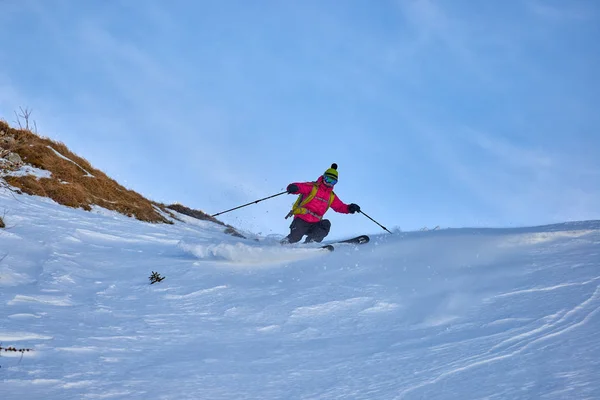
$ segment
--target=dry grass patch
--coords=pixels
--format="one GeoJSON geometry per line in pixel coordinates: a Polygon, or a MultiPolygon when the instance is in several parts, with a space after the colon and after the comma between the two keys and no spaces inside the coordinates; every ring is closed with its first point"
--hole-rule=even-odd
{"type": "Polygon", "coordinates": [[[12,185],[29,194],[48,197],[60,204],[76,208],[90,210],[92,205],[97,205],[144,221],[151,222],[172,223],[156,211],[157,204],[145,198],[139,194],[122,186],[102,172],[92,167],[89,162],[73,153],[62,143],[41,137],[28,130],[11,128],[7,123],[0,121],[0,130],[5,131],[7,135],[16,139],[11,144],[10,150],[20,155],[24,162],[38,168],[52,172],[51,178],[43,178],[37,179],[33,176],[15,177],[8,176],[4,179],[12,185]]]}
{"type": "Polygon", "coordinates": [[[181,204],[172,204],[165,207],[167,208],[176,211],[180,213],[197,219],[210,221],[221,225],[225,225],[224,223],[209,215],[199,210],[192,209],[181,204]]]}
{"type": "Polygon", "coordinates": [[[237,237],[246,238],[238,232],[232,227],[201,211],[189,208],[180,204],[172,204],[165,207],[180,213],[197,219],[210,221],[224,226],[226,227],[225,232],[226,233],[237,237]]]}
{"type": "Polygon", "coordinates": [[[150,201],[134,191],[126,189],[101,171],[96,169],[86,160],[71,152],[65,144],[41,137],[27,129],[13,129],[5,121],[0,121],[0,131],[5,131],[0,145],[3,149],[19,154],[24,163],[51,172],[51,178],[38,178],[32,175],[22,176],[5,176],[4,179],[11,185],[28,194],[48,197],[60,204],[89,211],[94,204],[143,221],[151,222],[170,223],[158,210],[176,219],[171,210],[202,220],[207,220],[225,226],[225,232],[238,237],[244,237],[232,227],[198,210],[194,210],[179,204],[167,205],[150,201]]]}

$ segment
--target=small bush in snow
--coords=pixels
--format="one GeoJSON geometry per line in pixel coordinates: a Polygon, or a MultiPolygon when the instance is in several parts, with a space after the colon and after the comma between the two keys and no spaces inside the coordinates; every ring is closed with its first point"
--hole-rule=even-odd
{"type": "Polygon", "coordinates": [[[23,357],[24,353],[33,351],[33,349],[27,348],[21,348],[19,349],[14,347],[8,346],[10,347],[2,347],[2,345],[0,345],[0,352],[4,351],[5,352],[19,352],[21,353],[21,357],[23,357]]]}
{"type": "Polygon", "coordinates": [[[33,351],[33,349],[27,348],[23,348],[19,349],[14,347],[8,346],[10,347],[2,347],[0,344],[0,351],[11,352],[18,352],[23,353],[33,351]]]}
{"type": "Polygon", "coordinates": [[[153,284],[161,281],[166,278],[165,277],[161,277],[159,273],[152,271],[152,273],[150,277],[149,278],[151,284],[153,284]]]}

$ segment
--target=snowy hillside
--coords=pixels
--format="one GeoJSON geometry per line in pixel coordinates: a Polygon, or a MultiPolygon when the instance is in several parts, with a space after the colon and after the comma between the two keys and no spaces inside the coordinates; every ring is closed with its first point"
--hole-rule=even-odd
{"type": "Polygon", "coordinates": [[[380,235],[375,225],[369,243],[358,247],[338,245],[333,253],[311,248],[280,247],[273,238],[258,242],[225,235],[219,225],[182,216],[187,223],[150,224],[97,208],[92,213],[60,206],[46,198],[14,194],[2,189],[0,200],[6,226],[0,234],[0,346],[34,351],[0,353],[1,399],[534,399],[600,399],[600,222],[583,222],[527,229],[450,230],[380,235]],[[148,278],[153,271],[167,278],[151,286],[148,278]]]}

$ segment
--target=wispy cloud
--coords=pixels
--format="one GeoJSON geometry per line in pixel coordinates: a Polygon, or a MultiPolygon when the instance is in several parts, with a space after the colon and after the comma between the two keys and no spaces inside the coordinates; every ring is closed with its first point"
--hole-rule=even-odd
{"type": "Polygon", "coordinates": [[[546,169],[552,167],[553,161],[549,155],[538,149],[531,148],[521,145],[517,145],[498,134],[494,135],[469,129],[466,129],[464,135],[465,139],[475,144],[484,152],[487,157],[493,157],[500,162],[501,167],[507,165],[535,169],[546,169]]]}
{"type": "Polygon", "coordinates": [[[584,2],[576,0],[565,2],[561,2],[555,5],[547,1],[531,0],[525,2],[529,10],[535,15],[548,21],[557,22],[566,22],[589,21],[598,18],[598,5],[594,2],[584,2]]]}
{"type": "Polygon", "coordinates": [[[472,196],[482,202],[489,218],[495,221],[516,221],[528,219],[541,223],[546,219],[554,222],[584,218],[599,218],[600,214],[596,205],[600,198],[600,189],[594,185],[585,185],[595,172],[586,168],[574,158],[556,154],[551,154],[540,149],[510,140],[497,133],[487,133],[466,129],[448,132],[444,135],[434,132],[440,128],[429,127],[422,130],[431,145],[437,165],[456,183],[456,197],[472,196]]]}
{"type": "Polygon", "coordinates": [[[484,80],[488,83],[494,82],[493,77],[485,67],[477,53],[475,43],[481,39],[476,37],[477,26],[471,21],[467,21],[465,16],[457,13],[451,14],[447,9],[447,3],[443,3],[432,0],[411,0],[397,3],[405,16],[408,23],[412,26],[416,33],[416,43],[420,50],[422,56],[432,57],[438,51],[437,59],[449,66],[456,63],[463,69],[467,69],[473,78],[484,80]]]}

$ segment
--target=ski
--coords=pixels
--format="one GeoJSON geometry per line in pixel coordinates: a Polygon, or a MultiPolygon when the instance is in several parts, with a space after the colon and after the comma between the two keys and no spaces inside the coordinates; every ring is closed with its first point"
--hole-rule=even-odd
{"type": "MultiPolygon", "coordinates": [[[[334,251],[335,249],[333,245],[336,244],[365,244],[369,242],[370,240],[369,236],[365,235],[361,235],[356,237],[348,239],[329,242],[319,247],[319,249],[327,250],[330,251],[334,251]]],[[[282,245],[288,244],[284,242],[280,242],[280,244],[284,244],[282,245]]]]}
{"type": "Polygon", "coordinates": [[[341,243],[358,244],[365,244],[369,242],[370,240],[369,236],[365,235],[361,235],[356,237],[348,239],[336,241],[332,242],[331,244],[341,243]]]}
{"type": "Polygon", "coordinates": [[[334,247],[333,244],[364,244],[369,242],[370,240],[369,236],[365,235],[361,235],[356,237],[348,239],[336,241],[329,243],[325,245],[321,246],[321,249],[326,249],[330,251],[334,251],[334,247]]]}

